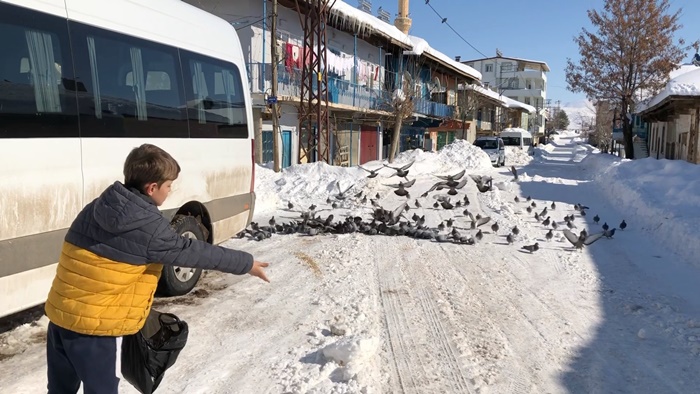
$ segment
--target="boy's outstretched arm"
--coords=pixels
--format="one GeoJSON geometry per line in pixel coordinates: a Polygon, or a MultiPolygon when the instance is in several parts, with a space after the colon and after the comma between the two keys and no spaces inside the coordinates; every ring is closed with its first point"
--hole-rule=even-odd
{"type": "MultiPolygon", "coordinates": [[[[175,232],[165,218],[152,237],[147,248],[147,257],[149,261],[162,263],[168,265],[215,270],[240,275],[249,273],[254,266],[254,260],[252,255],[246,252],[220,247],[195,239],[182,237],[175,232]]],[[[261,267],[256,267],[256,271],[262,271],[261,267]]]]}

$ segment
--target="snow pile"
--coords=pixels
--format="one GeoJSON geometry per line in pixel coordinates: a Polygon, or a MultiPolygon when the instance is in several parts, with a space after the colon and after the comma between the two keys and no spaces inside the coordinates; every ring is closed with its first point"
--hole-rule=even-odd
{"type": "Polygon", "coordinates": [[[435,57],[468,75],[477,80],[481,80],[482,74],[474,68],[460,62],[454,60],[448,56],[432,48],[427,41],[419,37],[409,35],[409,39],[411,40],[413,49],[410,51],[405,51],[404,54],[409,55],[415,55],[419,56],[425,53],[429,54],[435,57]]]}
{"type": "Polygon", "coordinates": [[[12,331],[2,335],[0,338],[0,359],[22,353],[32,344],[45,341],[46,336],[46,332],[49,321],[46,316],[42,316],[41,318],[34,322],[23,324],[12,331]]]}
{"type": "Polygon", "coordinates": [[[516,146],[506,146],[506,163],[509,167],[511,165],[520,166],[524,166],[528,164],[533,160],[532,156],[528,152],[526,147],[521,148],[516,146]]]}
{"type": "Polygon", "coordinates": [[[676,160],[657,160],[649,158],[638,160],[620,160],[612,155],[591,155],[584,162],[585,167],[594,174],[601,190],[611,201],[615,201],[618,209],[626,214],[625,221],[631,226],[642,229],[653,234],[656,239],[688,260],[693,261],[699,266],[700,244],[700,182],[698,166],[684,161],[676,160]]]}
{"type": "Polygon", "coordinates": [[[350,336],[341,339],[324,347],[321,352],[327,361],[333,362],[342,367],[338,377],[343,381],[348,381],[368,367],[369,362],[378,352],[380,345],[379,339],[375,337],[350,336]]]}
{"type": "Polygon", "coordinates": [[[415,160],[415,163],[412,168],[416,174],[430,174],[464,169],[471,170],[484,170],[491,169],[492,165],[488,155],[479,148],[464,140],[457,140],[447,145],[437,152],[427,152],[420,149],[403,152],[398,155],[393,165],[398,166],[415,160]]]}

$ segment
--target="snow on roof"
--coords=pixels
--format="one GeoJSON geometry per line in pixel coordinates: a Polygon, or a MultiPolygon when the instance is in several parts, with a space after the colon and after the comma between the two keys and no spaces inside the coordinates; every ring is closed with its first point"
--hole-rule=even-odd
{"type": "Polygon", "coordinates": [[[661,92],[652,98],[645,104],[640,105],[640,109],[639,112],[644,112],[654,107],[662,102],[667,98],[671,96],[700,96],[700,67],[692,66],[696,69],[687,72],[688,68],[681,67],[679,70],[684,70],[686,72],[676,73],[677,76],[671,79],[661,91],[661,92]]]}
{"type": "Polygon", "coordinates": [[[502,136],[517,135],[521,136],[524,138],[532,138],[532,136],[530,132],[524,129],[515,127],[516,128],[507,128],[502,131],[500,135],[502,136]]]}
{"type": "Polygon", "coordinates": [[[411,40],[413,49],[410,51],[406,51],[405,54],[410,55],[415,55],[419,56],[425,53],[431,55],[450,66],[457,69],[466,75],[480,81],[482,77],[480,72],[473,68],[465,64],[456,61],[441,52],[437,51],[429,45],[427,41],[419,37],[408,35],[409,39],[411,40]]]}
{"type": "Polygon", "coordinates": [[[505,96],[503,96],[503,99],[505,103],[508,108],[518,108],[523,109],[532,114],[536,112],[536,108],[532,106],[512,99],[505,96]]]}
{"type": "Polygon", "coordinates": [[[461,62],[467,63],[487,60],[496,59],[504,59],[513,60],[526,63],[537,64],[542,65],[545,72],[549,72],[550,69],[547,63],[543,61],[527,59],[514,57],[502,56],[495,56],[493,57],[482,58],[478,59],[464,60],[461,62]]]}
{"type": "Polygon", "coordinates": [[[381,20],[376,17],[346,3],[340,0],[337,0],[334,4],[330,11],[332,17],[339,18],[339,21],[346,23],[351,30],[360,31],[366,30],[376,34],[384,35],[408,46],[412,46],[412,42],[407,35],[394,26],[381,20]]]}
{"type": "Polygon", "coordinates": [[[690,64],[681,64],[679,68],[674,70],[669,73],[669,79],[673,79],[687,72],[699,69],[700,67],[690,64]]]}

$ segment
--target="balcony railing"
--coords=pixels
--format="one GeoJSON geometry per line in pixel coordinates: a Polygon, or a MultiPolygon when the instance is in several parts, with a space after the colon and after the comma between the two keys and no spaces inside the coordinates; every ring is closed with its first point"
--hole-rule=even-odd
{"type": "MultiPolygon", "coordinates": [[[[357,84],[341,78],[328,77],[328,102],[359,108],[392,112],[391,103],[392,93],[386,90],[361,84],[357,84]]],[[[263,74],[263,63],[252,63],[247,65],[251,93],[271,93],[271,86],[272,72],[270,64],[265,64],[263,74]]],[[[299,97],[301,93],[301,69],[290,69],[283,66],[278,68],[278,95],[282,96],[299,97]]],[[[455,114],[455,107],[421,98],[414,98],[414,111],[419,114],[437,117],[452,118],[455,114]]],[[[316,89],[316,80],[311,88],[316,89]]]]}

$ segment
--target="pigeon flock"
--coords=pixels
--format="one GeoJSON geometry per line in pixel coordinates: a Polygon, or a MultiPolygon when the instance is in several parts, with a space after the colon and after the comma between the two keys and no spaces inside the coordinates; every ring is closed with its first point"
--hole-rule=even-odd
{"type": "MultiPolygon", "coordinates": [[[[410,189],[416,182],[407,178],[412,162],[400,167],[393,167],[388,165],[375,169],[360,168],[368,173],[367,178],[376,178],[380,170],[386,167],[395,171],[390,177],[403,178],[397,183],[384,185],[394,189],[393,194],[408,199],[392,209],[386,209],[379,203],[381,195],[368,196],[364,191],[352,193],[355,184],[343,188],[339,181],[334,182],[337,192],[326,200],[327,207],[335,209],[351,202],[372,211],[369,217],[349,215],[338,219],[331,213],[324,217],[320,214],[324,209],[313,204],[301,210],[298,218],[278,223],[274,216],[264,225],[254,222],[238,234],[238,238],[247,238],[259,241],[269,238],[274,234],[298,234],[304,236],[313,236],[325,234],[339,234],[360,233],[366,235],[405,236],[419,239],[468,245],[474,245],[481,241],[487,231],[481,227],[492,221],[490,217],[471,212],[469,196],[456,197],[471,178],[479,192],[486,193],[492,189],[493,180],[490,176],[472,175],[465,177],[466,169],[450,175],[434,175],[439,180],[411,203],[410,189]],[[421,199],[427,198],[431,192],[444,190],[446,194],[437,195],[431,208],[454,212],[452,218],[443,220],[434,227],[426,225],[426,215],[409,214],[409,210],[424,208],[421,199]],[[461,226],[456,223],[458,219],[467,223],[461,226]]],[[[536,222],[540,223],[547,232],[543,235],[547,241],[551,241],[559,227],[563,226],[561,240],[566,239],[572,244],[574,249],[581,249],[604,237],[612,239],[617,228],[611,228],[604,222],[601,232],[589,235],[584,228],[577,236],[572,230],[576,229],[575,214],[565,215],[561,224],[551,217],[557,206],[555,202],[536,212],[537,204],[529,195],[525,200],[527,213],[533,215],[536,222]]],[[[517,225],[504,235],[508,244],[514,244],[520,231],[517,225]]],[[[529,253],[536,253],[540,248],[539,242],[529,245],[524,245],[520,249],[529,253]]],[[[576,203],[572,209],[584,218],[589,207],[576,203]]],[[[498,234],[500,227],[496,221],[490,225],[490,234],[498,234]]],[[[519,176],[514,166],[510,170],[516,182],[519,176]]],[[[294,211],[295,207],[292,202],[287,202],[287,210],[294,211]]],[[[618,228],[623,231],[627,225],[623,219],[618,228]]],[[[599,224],[600,217],[596,214],[593,218],[594,224],[599,224]]],[[[517,205],[523,200],[517,195],[514,199],[517,205]]]]}

